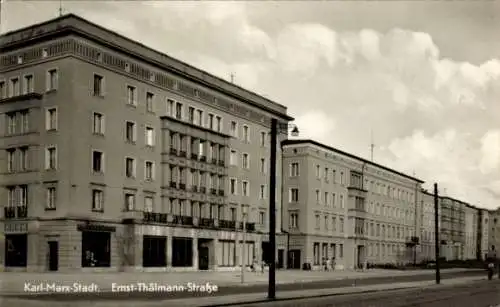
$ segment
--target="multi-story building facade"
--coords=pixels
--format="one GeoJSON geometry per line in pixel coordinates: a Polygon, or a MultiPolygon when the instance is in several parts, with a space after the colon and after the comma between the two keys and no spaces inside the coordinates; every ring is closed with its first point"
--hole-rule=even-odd
{"type": "MultiPolygon", "coordinates": [[[[421,242],[420,247],[419,260],[425,261],[428,260],[435,260],[435,212],[434,195],[425,190],[421,190],[420,203],[420,214],[421,218],[420,227],[421,225],[420,234],[421,242]]],[[[440,226],[439,218],[441,213],[439,209],[440,207],[438,202],[438,230],[440,226]]],[[[438,200],[439,203],[439,197],[438,200]]]]}
{"type": "Polygon", "coordinates": [[[478,244],[477,253],[478,251],[477,259],[480,260],[485,259],[489,248],[489,228],[490,230],[489,221],[490,217],[489,214],[489,210],[479,208],[478,211],[478,244]]]}
{"type": "Polygon", "coordinates": [[[479,216],[477,208],[468,204],[465,204],[465,232],[464,251],[463,258],[464,260],[473,259],[477,259],[477,254],[478,244],[477,246],[478,238],[478,220],[479,216]]]}
{"type": "MultiPolygon", "coordinates": [[[[1,220],[0,264],[9,269],[32,270],[119,270],[123,269],[178,270],[233,268],[243,262],[250,264],[254,258],[266,257],[268,225],[268,183],[270,119],[274,117],[282,124],[290,120],[285,107],[73,15],[68,15],[46,22],[0,36],[0,163],[1,198],[4,209],[1,220]],[[244,245],[244,255],[240,251],[240,244],[244,245]]],[[[281,168],[281,154],[277,153],[277,169],[281,168]]],[[[280,206],[276,231],[280,231],[280,206]]],[[[287,134],[280,133],[278,140],[283,141],[287,134]]],[[[281,193],[277,193],[277,203],[281,202],[281,193]]],[[[277,191],[282,190],[278,177],[277,191]]]]}
{"type": "Polygon", "coordinates": [[[366,262],[373,263],[405,262],[412,260],[418,240],[415,232],[416,226],[416,205],[422,181],[385,167],[311,140],[288,140],[283,142],[283,212],[288,215],[288,220],[284,220],[290,236],[288,250],[291,267],[299,267],[305,263],[311,264],[312,268],[320,268],[324,259],[334,258],[337,268],[352,268],[362,265],[366,262]]]}
{"type": "Polygon", "coordinates": [[[464,256],[465,234],[465,203],[447,196],[440,197],[441,213],[440,241],[441,240],[440,256],[444,257],[448,260],[462,260],[464,256]]]}
{"type": "Polygon", "coordinates": [[[488,211],[489,219],[488,228],[489,226],[488,233],[488,251],[493,245],[498,250],[500,247],[500,208],[499,208],[495,210],[490,210],[488,211]]]}

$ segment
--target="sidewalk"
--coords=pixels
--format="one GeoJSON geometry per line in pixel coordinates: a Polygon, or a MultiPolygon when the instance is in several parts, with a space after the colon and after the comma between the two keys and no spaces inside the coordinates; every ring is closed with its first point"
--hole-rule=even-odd
{"type": "MultiPolygon", "coordinates": [[[[112,283],[126,284],[139,283],[153,283],[174,285],[185,284],[189,282],[196,282],[197,284],[208,283],[219,286],[244,286],[268,283],[268,272],[244,272],[244,284],[241,284],[241,272],[237,272],[179,272],[157,273],[75,273],[71,274],[65,273],[0,273],[0,294],[18,294],[24,292],[24,283],[54,283],[61,286],[77,283],[88,285],[94,283],[103,291],[110,291],[112,283]]],[[[379,270],[375,269],[363,272],[359,271],[306,271],[292,270],[276,271],[277,284],[304,283],[317,281],[347,279],[360,279],[378,277],[401,276],[431,275],[435,272],[431,270],[413,271],[379,270]]],[[[471,271],[466,269],[443,269],[441,273],[471,271]]]]}
{"type": "MultiPolygon", "coordinates": [[[[266,300],[266,293],[257,293],[255,294],[246,294],[226,296],[220,296],[197,298],[193,295],[193,298],[169,300],[147,301],[133,301],[135,300],[117,302],[107,301],[88,302],[84,301],[66,302],[50,301],[50,306],[59,307],[85,307],[89,306],[96,307],[137,307],[135,306],[148,307],[179,306],[206,307],[221,306],[238,303],[258,304],[258,303],[266,300]]],[[[308,297],[312,297],[347,294],[364,293],[405,289],[435,287],[446,287],[468,283],[481,280],[486,280],[486,277],[464,277],[461,278],[442,280],[441,285],[437,286],[434,281],[399,283],[385,284],[365,286],[313,290],[299,291],[283,291],[277,293],[277,300],[307,299],[308,297]]],[[[40,301],[21,299],[8,298],[4,299],[0,298],[1,306],[14,306],[21,305],[24,307],[43,307],[47,306],[48,301],[40,301]]]]}

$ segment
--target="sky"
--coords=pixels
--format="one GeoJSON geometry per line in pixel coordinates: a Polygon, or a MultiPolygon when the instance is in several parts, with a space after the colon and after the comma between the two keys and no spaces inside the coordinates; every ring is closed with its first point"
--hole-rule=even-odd
{"type": "MultiPolygon", "coordinates": [[[[287,106],[300,130],[300,138],[310,138],[370,160],[370,143],[375,143],[373,161],[427,181],[424,187],[432,190],[433,183],[438,182],[440,193],[490,210],[500,205],[500,41],[494,34],[500,27],[500,1],[354,1],[282,1],[220,2],[183,1],[108,1],[62,1],[63,13],[74,13],[229,81],[232,73],[237,84],[287,106]]],[[[34,1],[4,0],[2,11],[2,30],[7,31],[58,17],[59,1],[34,1]]]]}

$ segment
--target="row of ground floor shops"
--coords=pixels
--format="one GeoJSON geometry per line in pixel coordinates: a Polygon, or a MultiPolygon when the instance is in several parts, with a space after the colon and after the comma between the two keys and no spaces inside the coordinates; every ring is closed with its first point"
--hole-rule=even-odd
{"type": "MultiPolygon", "coordinates": [[[[176,270],[180,271],[199,270],[228,270],[237,269],[243,262],[246,266],[271,262],[271,252],[268,235],[254,232],[244,232],[135,224],[129,225],[65,220],[44,222],[34,221],[25,223],[13,222],[4,225],[5,233],[0,239],[0,250],[0,264],[8,271],[69,271],[73,270],[106,271],[149,271],[176,270]]],[[[329,259],[336,269],[351,269],[361,266],[363,262],[380,263],[387,263],[396,261],[389,256],[373,258],[366,247],[371,243],[340,237],[320,237],[300,235],[277,234],[276,268],[303,269],[301,268],[322,269],[325,260],[329,259]]],[[[410,261],[414,252],[407,250],[403,259],[410,261]]]]}

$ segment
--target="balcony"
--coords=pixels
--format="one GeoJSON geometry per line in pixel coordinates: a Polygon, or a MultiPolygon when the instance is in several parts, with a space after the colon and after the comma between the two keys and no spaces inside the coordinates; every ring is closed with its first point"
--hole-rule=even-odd
{"type": "Polygon", "coordinates": [[[179,156],[182,157],[187,157],[187,152],[182,150],[179,152],[179,156]]]}
{"type": "Polygon", "coordinates": [[[215,220],[211,218],[201,218],[199,224],[200,227],[211,228],[215,226],[215,220]]]}
{"type": "Polygon", "coordinates": [[[216,158],[212,158],[211,160],[212,164],[217,164],[217,159],[216,158]]]}
{"type": "Polygon", "coordinates": [[[223,166],[221,167],[225,166],[225,164],[224,160],[218,160],[218,162],[219,166],[223,166]]]}
{"type": "Polygon", "coordinates": [[[182,216],[178,215],[173,215],[172,218],[172,222],[170,223],[174,224],[179,225],[182,223],[182,216]]]}
{"type": "Polygon", "coordinates": [[[17,218],[27,218],[27,206],[20,206],[18,207],[17,208],[17,218]]]}
{"type": "Polygon", "coordinates": [[[200,193],[204,193],[202,194],[206,193],[206,187],[202,187],[204,186],[200,187],[200,193]]]}
{"type": "Polygon", "coordinates": [[[4,210],[4,218],[7,219],[15,219],[16,217],[16,208],[14,207],[5,207],[4,210]]]}
{"type": "Polygon", "coordinates": [[[254,232],[255,230],[255,223],[246,223],[245,227],[247,232],[254,232]]]}
{"type": "Polygon", "coordinates": [[[219,196],[224,196],[224,190],[219,190],[218,193],[219,196]]]}
{"type": "Polygon", "coordinates": [[[189,216],[181,216],[181,225],[189,226],[193,226],[193,217],[189,216]]]}
{"type": "Polygon", "coordinates": [[[213,188],[210,189],[210,194],[215,195],[217,195],[217,190],[213,188]]]}
{"type": "Polygon", "coordinates": [[[198,160],[198,155],[195,153],[191,153],[191,159],[196,160],[198,160]]]}
{"type": "Polygon", "coordinates": [[[186,189],[186,184],[184,183],[180,183],[179,185],[179,189],[184,190],[186,189]]]}
{"type": "Polygon", "coordinates": [[[205,162],[206,162],[207,158],[206,156],[200,156],[200,161],[205,162]]]}
{"type": "Polygon", "coordinates": [[[167,223],[167,214],[163,213],[145,212],[143,214],[143,218],[144,222],[163,223],[167,223]]]}
{"type": "Polygon", "coordinates": [[[406,237],[406,240],[405,241],[407,246],[414,246],[419,245],[419,237],[413,236],[409,237],[406,237]]]}
{"type": "Polygon", "coordinates": [[[170,154],[173,155],[177,155],[177,149],[175,148],[170,148],[170,154]]]}
{"type": "Polygon", "coordinates": [[[177,188],[177,183],[173,181],[170,181],[170,187],[173,188],[177,188]]]}
{"type": "Polygon", "coordinates": [[[236,221],[220,220],[219,221],[219,228],[224,229],[236,229],[236,221]]]}
{"type": "Polygon", "coordinates": [[[195,185],[194,184],[191,188],[191,191],[194,192],[198,192],[198,187],[195,185]]]}

